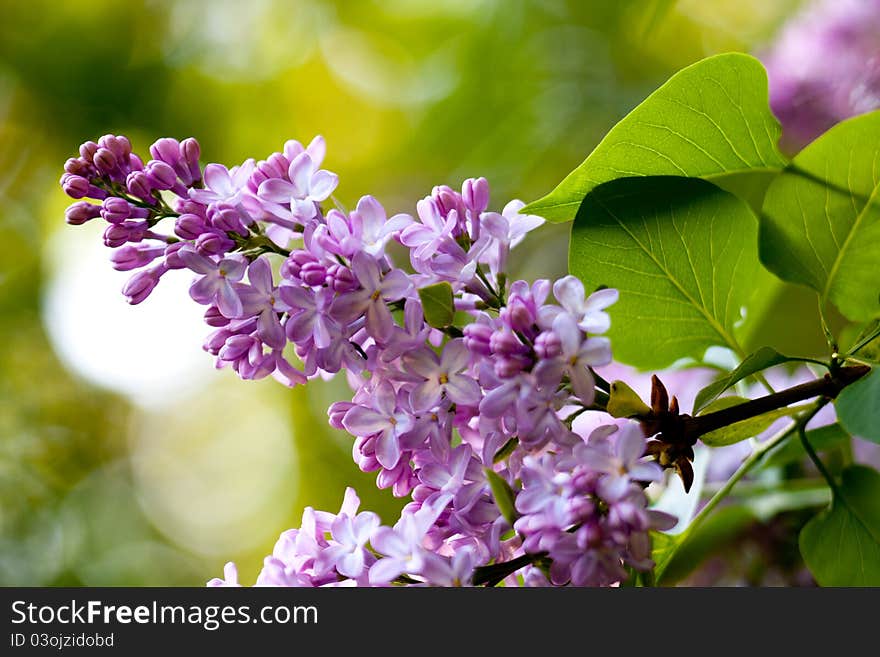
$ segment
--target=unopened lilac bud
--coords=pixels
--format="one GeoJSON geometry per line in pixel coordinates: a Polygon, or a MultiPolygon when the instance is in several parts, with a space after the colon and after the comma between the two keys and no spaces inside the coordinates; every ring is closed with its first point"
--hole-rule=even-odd
{"type": "Polygon", "coordinates": [[[462,197],[467,208],[477,215],[483,212],[488,208],[489,200],[489,186],[487,180],[483,177],[466,180],[463,184],[462,193],[462,197]]]}
{"type": "Polygon", "coordinates": [[[140,303],[149,296],[159,282],[160,277],[164,274],[166,270],[165,266],[161,264],[153,268],[139,271],[130,278],[123,287],[122,292],[127,299],[128,303],[135,305],[140,303]]]}
{"type": "Polygon", "coordinates": [[[101,137],[98,141],[99,146],[112,152],[118,164],[126,161],[131,152],[131,146],[127,138],[122,138],[109,134],[101,137]]]}
{"type": "Polygon", "coordinates": [[[221,233],[212,231],[203,233],[198,237],[195,243],[196,249],[201,253],[207,255],[221,255],[227,253],[235,247],[235,243],[227,237],[221,233]]]}
{"type": "Polygon", "coordinates": [[[281,266],[280,273],[283,278],[296,281],[300,280],[300,275],[302,267],[308,263],[317,263],[318,261],[314,255],[302,249],[293,251],[281,266]]]}
{"type": "Polygon", "coordinates": [[[84,201],[80,201],[69,206],[65,212],[65,219],[68,224],[73,225],[81,225],[94,218],[101,215],[101,206],[84,201]]]}
{"type": "Polygon", "coordinates": [[[142,171],[134,171],[127,176],[126,181],[126,188],[132,195],[140,199],[152,203],[156,202],[151,193],[154,189],[147,175],[142,171]]]}
{"type": "Polygon", "coordinates": [[[525,351],[525,347],[511,331],[503,330],[497,330],[492,333],[490,340],[490,347],[493,354],[503,357],[519,355],[525,351]]]}
{"type": "Polygon", "coordinates": [[[185,242],[175,242],[165,247],[164,256],[165,254],[165,261],[168,268],[174,270],[186,268],[186,265],[180,257],[179,253],[180,249],[189,245],[185,242]]]}
{"type": "Polygon", "coordinates": [[[306,263],[302,268],[300,272],[300,278],[302,282],[309,286],[321,286],[325,284],[328,274],[326,267],[319,263],[306,263]]]}
{"type": "Polygon", "coordinates": [[[245,237],[249,234],[249,232],[242,221],[241,215],[238,210],[231,207],[222,207],[214,208],[209,212],[209,220],[212,226],[224,232],[233,232],[245,237]]]}
{"type": "Polygon", "coordinates": [[[152,157],[156,160],[161,161],[173,167],[180,160],[180,143],[175,139],[166,137],[159,139],[150,146],[149,151],[152,157]]]}
{"type": "Polygon", "coordinates": [[[91,141],[87,141],[80,145],[79,150],[81,156],[88,164],[93,164],[94,156],[99,147],[97,143],[91,141]]]}
{"type": "Polygon", "coordinates": [[[154,189],[165,190],[171,190],[177,183],[177,175],[173,168],[166,163],[159,160],[151,160],[146,166],[144,171],[151,185],[154,189]]]}
{"type": "Polygon", "coordinates": [[[209,306],[204,315],[204,319],[207,325],[217,328],[220,328],[228,325],[231,321],[220,313],[219,309],[214,305],[209,306]]]}
{"type": "Polygon", "coordinates": [[[489,356],[492,352],[490,345],[490,341],[494,331],[488,324],[472,323],[463,328],[465,346],[472,352],[484,356],[489,356]]]}
{"type": "Polygon", "coordinates": [[[463,214],[463,208],[460,195],[447,185],[435,186],[432,191],[432,195],[441,214],[445,215],[454,210],[463,214]]]}
{"type": "Polygon", "coordinates": [[[132,211],[133,207],[126,200],[116,197],[110,197],[103,200],[101,211],[101,216],[108,222],[112,224],[117,224],[121,223],[132,216],[132,211]]]}
{"type": "Polygon", "coordinates": [[[538,335],[535,340],[534,347],[535,352],[540,359],[551,359],[557,357],[562,351],[561,339],[557,333],[553,331],[545,331],[538,335]]]}
{"type": "Polygon", "coordinates": [[[209,230],[202,217],[189,213],[180,215],[176,220],[174,230],[175,234],[186,240],[196,240],[201,235],[209,230]]]}
{"type": "Polygon", "coordinates": [[[116,155],[110,150],[106,148],[98,148],[93,159],[94,164],[98,172],[103,175],[110,176],[116,172],[118,167],[118,161],[116,155]]]}
{"type": "Polygon", "coordinates": [[[328,410],[329,423],[332,427],[341,430],[345,430],[342,421],[346,413],[356,405],[351,402],[347,401],[342,401],[331,404],[328,410]]]}
{"type": "Polygon", "coordinates": [[[206,206],[202,204],[187,198],[176,198],[174,204],[176,212],[180,214],[194,214],[200,217],[205,221],[207,217],[206,210],[206,206]]]}
{"type": "Polygon", "coordinates": [[[72,198],[79,199],[88,196],[91,186],[88,180],[81,176],[66,173],[62,175],[60,182],[65,193],[72,198]]]}
{"type": "Polygon", "coordinates": [[[141,158],[136,154],[130,154],[128,157],[128,165],[130,171],[143,171],[144,167],[144,164],[141,158]]]}
{"type": "Polygon", "coordinates": [[[220,359],[229,362],[238,360],[246,355],[254,344],[255,340],[251,335],[233,335],[227,339],[225,345],[220,350],[218,354],[220,359]]]}
{"type": "Polygon", "coordinates": [[[149,230],[149,227],[146,221],[126,221],[119,224],[112,224],[108,226],[103,235],[105,245],[109,247],[118,247],[123,245],[127,242],[139,242],[143,240],[149,230]]]}
{"type": "Polygon", "coordinates": [[[162,246],[145,248],[131,245],[127,245],[118,249],[112,253],[110,258],[113,268],[120,271],[128,271],[145,266],[164,254],[165,248],[162,246]]]}
{"type": "Polygon", "coordinates": [[[526,333],[529,333],[536,322],[536,318],[530,306],[522,299],[512,295],[507,304],[500,314],[501,319],[514,330],[526,333]]]}
{"type": "Polygon", "coordinates": [[[225,344],[228,338],[235,334],[231,331],[222,328],[210,334],[203,345],[203,349],[211,354],[216,356],[225,344]]]}
{"type": "Polygon", "coordinates": [[[93,167],[82,158],[70,158],[65,162],[64,171],[69,174],[78,175],[89,179],[94,173],[93,167]]]}
{"type": "Polygon", "coordinates": [[[180,145],[180,153],[182,158],[188,167],[192,181],[196,181],[202,178],[201,170],[199,166],[200,150],[200,146],[198,142],[195,138],[186,138],[180,145]]]}
{"type": "Polygon", "coordinates": [[[335,291],[341,293],[352,291],[358,288],[359,284],[357,279],[349,268],[339,264],[328,267],[326,280],[328,285],[335,291]]]}

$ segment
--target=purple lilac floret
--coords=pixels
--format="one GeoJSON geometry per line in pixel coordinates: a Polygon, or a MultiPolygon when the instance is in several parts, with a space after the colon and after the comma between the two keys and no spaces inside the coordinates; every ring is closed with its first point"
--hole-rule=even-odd
{"type": "MultiPolygon", "coordinates": [[[[611,585],[626,579],[626,568],[651,569],[649,531],[669,525],[668,519],[648,509],[645,487],[660,478],[660,469],[644,461],[645,439],[637,425],[601,427],[587,439],[571,431],[574,416],[600,412],[594,368],[611,363],[608,308],[618,299],[615,289],[587,292],[579,279],[507,281],[509,252],[544,219],[522,214],[523,203],[511,200],[500,212],[490,211],[490,187],[484,178],[467,179],[459,191],[441,185],[416,204],[416,216],[388,213],[375,197],[363,196],[351,212],[324,207],[339,182],[335,174],[322,168],[326,148],[320,136],[305,146],[293,140],[264,160],[233,165],[199,164],[200,148],[195,140],[160,139],[149,148],[151,160],[135,155],[127,138],[108,135],[80,147],[80,156],[67,161],[61,186],[76,200],[65,215],[74,226],[100,218],[108,224],[104,234],[114,268],[133,272],[123,291],[131,304],[143,302],[169,270],[187,269],[194,277],[189,296],[206,307],[205,321],[213,330],[203,345],[221,367],[231,367],[243,380],[273,377],[289,387],[345,370],[354,395],[329,407],[330,424],[353,435],[353,459],[364,472],[375,472],[377,485],[410,500],[394,526],[383,525],[376,514],[359,510],[359,499],[349,488],[338,514],[305,509],[299,528],[283,532],[257,579],[257,586],[309,586],[466,585],[487,583],[483,573],[513,563],[500,577],[509,585],[611,585]],[[454,296],[455,326],[429,325],[418,290],[447,283],[454,296]],[[487,472],[507,482],[515,499],[516,520],[504,516],[495,500],[487,472]],[[387,246],[394,240],[408,252],[409,270],[395,263],[387,246]]],[[[210,585],[238,585],[238,570],[230,563],[210,585]]]]}

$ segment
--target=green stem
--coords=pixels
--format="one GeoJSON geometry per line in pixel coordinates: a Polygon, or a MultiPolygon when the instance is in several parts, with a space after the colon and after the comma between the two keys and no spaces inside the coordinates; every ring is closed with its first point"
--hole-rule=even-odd
{"type": "Polygon", "coordinates": [[[718,505],[729,494],[736,484],[740,480],[759,463],[764,454],[786,440],[794,433],[803,429],[810,420],[828,401],[823,399],[815,403],[810,410],[801,415],[795,422],[764,442],[759,444],[726,483],[722,486],[693,519],[688,527],[688,531],[692,531],[704,521],[718,505]]]}
{"type": "Polygon", "coordinates": [[[848,351],[847,356],[855,354],[874,340],[880,336],[880,321],[878,325],[866,335],[860,338],[848,351]]]}
{"type": "Polygon", "coordinates": [[[803,447],[816,467],[827,483],[835,497],[839,497],[839,491],[837,485],[832,476],[810,443],[803,424],[797,426],[797,428],[803,447]]]}

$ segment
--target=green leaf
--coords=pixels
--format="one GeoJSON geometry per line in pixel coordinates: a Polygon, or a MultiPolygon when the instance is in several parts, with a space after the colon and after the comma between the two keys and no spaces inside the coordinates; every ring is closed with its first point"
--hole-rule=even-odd
{"type": "Polygon", "coordinates": [[[751,375],[773,366],[793,360],[793,359],[783,355],[769,347],[764,347],[746,357],[734,370],[727,374],[723,375],[715,381],[704,388],[698,393],[695,400],[693,412],[698,413],[725,391],[743,379],[751,375]]]}
{"type": "Polygon", "coordinates": [[[838,124],[805,148],[767,190],[762,213],[760,249],[761,259],[768,268],[784,280],[807,285],[818,292],[823,302],[831,301],[848,318],[855,321],[867,320],[880,315],[880,276],[877,271],[880,260],[880,203],[877,196],[880,183],[880,112],[873,112],[838,124]]]}
{"type": "Polygon", "coordinates": [[[452,324],[455,313],[452,286],[447,282],[440,282],[417,290],[422,304],[426,322],[431,326],[437,328],[445,328],[452,324]]]}
{"type": "Polygon", "coordinates": [[[626,418],[641,415],[646,415],[651,412],[651,408],[640,398],[636,392],[623,381],[613,381],[610,386],[609,399],[606,406],[606,410],[612,417],[619,418],[626,418]]]}
{"type": "MultiPolygon", "coordinates": [[[[799,412],[803,407],[783,407],[763,414],[734,423],[703,435],[700,439],[704,444],[714,447],[720,447],[734,444],[758,435],[771,426],[775,421],[799,412]]],[[[739,397],[723,397],[706,406],[701,415],[732,407],[748,401],[747,399],[739,397]]]]}
{"type": "Polygon", "coordinates": [[[526,206],[523,212],[539,215],[554,223],[573,220],[584,197],[599,184],[621,177],[642,176],[677,176],[706,178],[731,191],[745,193],[747,199],[761,198],[768,181],[787,164],[777,148],[781,128],[768,107],[768,90],[766,73],[759,61],[745,54],[729,53],[707,58],[680,71],[633,110],[612,129],[583,163],[570,174],[547,196],[526,206]]]}
{"type": "Polygon", "coordinates": [[[880,473],[864,466],[851,466],[842,472],[842,483],[829,508],[810,520],[800,533],[799,539],[800,549],[806,564],[818,583],[823,586],[880,586],[880,479],[880,473]]]}
{"type": "MultiPolygon", "coordinates": [[[[816,452],[820,452],[832,450],[842,445],[850,439],[850,435],[840,424],[836,423],[807,431],[806,434],[810,444],[816,452]]],[[[800,440],[794,439],[786,441],[768,453],[761,463],[760,467],[765,468],[779,467],[806,459],[807,455],[800,440]]]]}
{"type": "Polygon", "coordinates": [[[673,177],[621,178],[597,187],[584,199],[572,228],[569,253],[569,269],[591,290],[603,285],[620,290],[620,300],[608,310],[613,321],[609,333],[617,360],[643,369],[660,369],[686,356],[700,360],[708,346],[727,346],[739,354],[743,353],[732,332],[741,317],[740,309],[748,306],[760,266],[757,256],[757,221],[746,203],[704,180],[673,177]]]}
{"type": "Polygon", "coordinates": [[[845,388],[837,397],[835,404],[839,421],[851,434],[873,442],[880,443],[880,372],[880,367],[874,367],[866,376],[845,388]]]}
{"type": "Polygon", "coordinates": [[[505,519],[512,527],[518,517],[515,507],[515,493],[507,482],[499,475],[491,469],[485,468],[484,470],[497,506],[505,519]]]}

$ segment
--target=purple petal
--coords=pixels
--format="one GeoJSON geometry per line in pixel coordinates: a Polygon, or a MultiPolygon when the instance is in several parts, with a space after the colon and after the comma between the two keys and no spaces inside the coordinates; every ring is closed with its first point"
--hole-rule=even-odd
{"type": "Polygon", "coordinates": [[[405,567],[405,563],[402,559],[394,558],[384,558],[379,560],[370,568],[369,575],[369,580],[371,585],[376,586],[387,584],[391,582],[404,572],[405,567]]]}
{"type": "Polygon", "coordinates": [[[382,281],[380,289],[381,289],[383,298],[390,301],[400,299],[406,296],[412,287],[412,282],[405,272],[396,269],[389,272],[382,281]]]}
{"type": "Polygon", "coordinates": [[[450,400],[459,405],[471,406],[475,406],[479,404],[482,395],[480,386],[475,380],[465,375],[458,374],[450,376],[445,386],[445,390],[450,400]]]}
{"type": "Polygon", "coordinates": [[[583,311],[585,293],[583,283],[576,277],[569,275],[556,281],[553,286],[553,292],[555,297],[564,308],[570,312],[580,315],[583,311]]]}
{"type": "Polygon", "coordinates": [[[390,311],[383,301],[379,300],[370,303],[367,308],[366,319],[366,328],[370,335],[377,340],[382,341],[386,339],[390,333],[393,326],[393,318],[390,311]]]}
{"type": "Polygon", "coordinates": [[[442,392],[441,387],[436,379],[429,379],[413,388],[410,397],[410,402],[414,410],[419,411],[424,411],[434,407],[440,400],[442,392]]]}
{"type": "Polygon", "coordinates": [[[634,424],[630,424],[617,433],[615,449],[617,456],[622,462],[628,466],[634,463],[643,455],[645,447],[645,439],[640,428],[634,424]]]}
{"type": "Polygon", "coordinates": [[[270,347],[274,349],[283,349],[286,343],[286,337],[285,330],[282,326],[276,312],[267,308],[260,315],[258,322],[258,331],[261,339],[270,347]]]}
{"type": "Polygon", "coordinates": [[[208,304],[213,302],[220,279],[216,276],[207,275],[199,279],[190,287],[189,292],[192,299],[198,303],[203,304],[208,304]]]}
{"type": "Polygon", "coordinates": [[[390,424],[388,417],[373,410],[362,406],[355,406],[348,410],[343,418],[342,423],[346,430],[350,433],[357,436],[365,436],[379,432],[389,428],[390,424]]]}
{"type": "Polygon", "coordinates": [[[310,188],[310,182],[315,170],[315,166],[313,161],[307,152],[303,152],[292,161],[288,169],[288,175],[295,189],[295,193],[290,195],[299,198],[305,198],[310,188]]]}
{"type": "Polygon", "coordinates": [[[380,289],[381,283],[381,278],[379,265],[375,259],[369,255],[363,252],[359,252],[353,257],[352,264],[352,270],[362,287],[371,294],[375,291],[380,289]]]}
{"type": "Polygon", "coordinates": [[[186,266],[191,270],[199,274],[207,274],[216,272],[218,266],[213,261],[199,254],[190,248],[182,248],[177,253],[186,266]]]}
{"type": "Polygon", "coordinates": [[[587,406],[591,405],[595,399],[595,382],[594,378],[590,372],[585,366],[577,365],[573,367],[569,368],[569,375],[573,390],[576,396],[587,406]]]}
{"type": "Polygon", "coordinates": [[[295,195],[297,190],[290,182],[280,179],[269,179],[260,184],[258,191],[259,197],[268,201],[281,204],[288,204],[295,195]]]}
{"type": "Polygon", "coordinates": [[[338,175],[325,170],[319,170],[311,177],[309,197],[316,201],[323,201],[334,191],[338,184],[338,175]]]}
{"type": "Polygon", "coordinates": [[[376,442],[376,457],[379,463],[386,469],[392,469],[398,464],[401,454],[399,443],[397,437],[393,431],[389,428],[381,434],[376,442]]]}
{"type": "Polygon", "coordinates": [[[345,555],[337,561],[336,567],[338,572],[344,576],[354,579],[359,577],[363,573],[364,565],[364,557],[363,550],[358,549],[345,555]]]}
{"type": "Polygon", "coordinates": [[[266,294],[271,294],[274,285],[271,267],[265,257],[259,257],[251,263],[248,269],[248,279],[251,285],[258,290],[266,294]]]}
{"type": "Polygon", "coordinates": [[[224,316],[231,319],[239,317],[243,314],[243,305],[238,295],[228,280],[221,279],[217,287],[217,295],[216,300],[219,311],[224,316]]]}
{"type": "Polygon", "coordinates": [[[466,368],[470,360],[470,353],[462,339],[452,339],[444,348],[441,358],[441,366],[450,373],[459,372],[466,368]]]}
{"type": "Polygon", "coordinates": [[[204,172],[204,181],[207,187],[212,190],[223,196],[230,196],[234,192],[230,175],[228,169],[224,166],[219,164],[211,163],[206,166],[204,172]]]}

